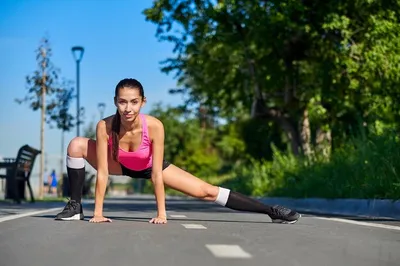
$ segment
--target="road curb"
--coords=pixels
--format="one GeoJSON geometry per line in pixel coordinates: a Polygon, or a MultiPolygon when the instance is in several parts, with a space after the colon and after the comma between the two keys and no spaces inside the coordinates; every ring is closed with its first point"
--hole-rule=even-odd
{"type": "Polygon", "coordinates": [[[284,198],[256,198],[266,204],[272,205],[277,204],[296,210],[299,212],[308,212],[321,214],[344,215],[349,215],[386,218],[400,219],[400,200],[395,201],[393,200],[369,199],[333,199],[311,198],[304,199],[284,198]]]}

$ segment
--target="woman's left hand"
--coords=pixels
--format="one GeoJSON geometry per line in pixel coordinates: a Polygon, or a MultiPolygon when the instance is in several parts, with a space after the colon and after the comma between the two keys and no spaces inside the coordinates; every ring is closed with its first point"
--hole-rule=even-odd
{"type": "Polygon", "coordinates": [[[158,224],[166,224],[167,222],[167,221],[166,217],[162,217],[158,216],[159,217],[153,218],[149,221],[149,223],[158,224]]]}

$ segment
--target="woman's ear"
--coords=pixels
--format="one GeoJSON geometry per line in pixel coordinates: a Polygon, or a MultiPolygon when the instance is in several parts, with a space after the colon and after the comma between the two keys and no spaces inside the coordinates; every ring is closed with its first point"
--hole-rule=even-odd
{"type": "Polygon", "coordinates": [[[116,108],[117,106],[117,99],[118,98],[114,97],[114,104],[116,108]]]}
{"type": "Polygon", "coordinates": [[[147,102],[147,98],[145,97],[143,97],[142,104],[141,106],[143,107],[147,102]]]}

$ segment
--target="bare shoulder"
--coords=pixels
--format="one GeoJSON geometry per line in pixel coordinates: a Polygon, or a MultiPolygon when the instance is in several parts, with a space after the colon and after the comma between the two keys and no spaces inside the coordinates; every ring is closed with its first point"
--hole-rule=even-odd
{"type": "Polygon", "coordinates": [[[114,115],[112,115],[110,116],[100,120],[97,124],[96,130],[98,135],[99,134],[104,135],[108,137],[109,134],[110,136],[112,126],[112,122],[114,115]]]}
{"type": "Polygon", "coordinates": [[[145,115],[146,121],[150,136],[151,139],[154,140],[154,138],[158,138],[157,139],[163,136],[164,134],[164,128],[163,124],[160,120],[153,116],[149,115],[145,115]]]}
{"type": "Polygon", "coordinates": [[[147,124],[150,129],[156,130],[163,129],[163,123],[157,118],[153,116],[149,115],[145,115],[147,124]]]}

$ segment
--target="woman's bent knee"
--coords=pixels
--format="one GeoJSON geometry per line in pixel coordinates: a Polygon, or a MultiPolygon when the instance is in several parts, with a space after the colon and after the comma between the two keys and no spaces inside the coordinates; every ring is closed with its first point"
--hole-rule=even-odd
{"type": "Polygon", "coordinates": [[[74,137],[70,142],[68,146],[67,152],[69,156],[74,157],[85,157],[85,150],[87,150],[88,142],[88,138],[80,137],[74,137]]]}

